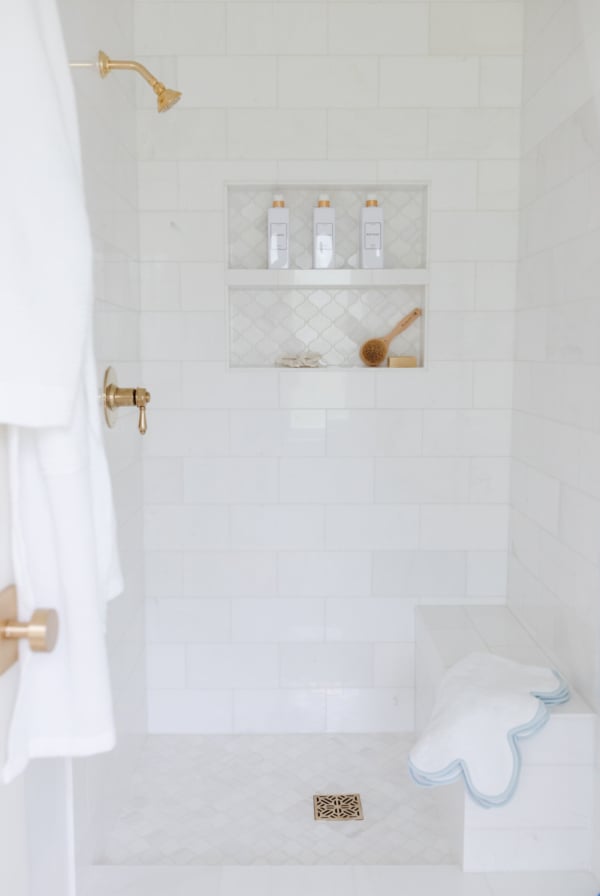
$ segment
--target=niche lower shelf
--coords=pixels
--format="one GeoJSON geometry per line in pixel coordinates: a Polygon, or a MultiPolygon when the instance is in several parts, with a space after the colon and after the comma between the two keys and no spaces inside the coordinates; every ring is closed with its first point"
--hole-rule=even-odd
{"type": "MultiPolygon", "coordinates": [[[[316,285],[282,284],[270,277],[270,281],[257,285],[229,286],[230,367],[273,368],[280,356],[311,352],[319,354],[328,367],[366,369],[359,357],[360,346],[369,339],[387,334],[399,320],[415,308],[425,308],[425,286],[420,284],[388,285],[325,285],[321,282],[316,285]]],[[[423,364],[424,323],[422,317],[394,340],[390,347],[390,355],[415,356],[419,367],[423,364]]]]}

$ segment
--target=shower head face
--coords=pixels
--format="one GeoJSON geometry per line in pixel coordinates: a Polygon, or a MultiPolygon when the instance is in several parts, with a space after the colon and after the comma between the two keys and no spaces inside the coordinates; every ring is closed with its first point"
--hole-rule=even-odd
{"type": "Polygon", "coordinates": [[[168,111],[181,99],[182,94],[180,92],[163,87],[161,91],[157,93],[157,102],[158,112],[161,113],[168,111]]]}

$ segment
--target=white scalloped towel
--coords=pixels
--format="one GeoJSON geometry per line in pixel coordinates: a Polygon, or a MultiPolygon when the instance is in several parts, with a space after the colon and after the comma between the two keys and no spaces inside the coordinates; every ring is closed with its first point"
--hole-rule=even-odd
{"type": "Polygon", "coordinates": [[[444,785],[463,777],[467,791],[479,805],[489,808],[503,805],[510,800],[518,785],[521,761],[518,743],[520,738],[532,736],[545,725],[549,717],[548,705],[563,703],[569,699],[569,689],[559,674],[548,668],[524,665],[490,653],[473,653],[458,662],[446,672],[439,687],[431,719],[409,755],[409,772],[417,784],[428,787],[444,785]]]}

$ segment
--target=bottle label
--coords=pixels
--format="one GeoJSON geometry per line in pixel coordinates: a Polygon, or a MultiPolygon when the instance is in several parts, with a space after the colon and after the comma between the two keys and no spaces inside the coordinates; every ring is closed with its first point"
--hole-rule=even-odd
{"type": "Polygon", "coordinates": [[[333,240],[334,226],[330,223],[316,223],[316,240],[317,250],[319,254],[331,254],[333,247],[333,240]]]}
{"type": "Polygon", "coordinates": [[[331,240],[333,237],[333,224],[327,223],[317,223],[316,228],[316,232],[318,237],[329,237],[331,240]]]}
{"type": "Polygon", "coordinates": [[[381,224],[376,222],[367,222],[364,226],[364,250],[372,250],[381,251],[382,245],[382,241],[381,224]]]}
{"type": "Polygon", "coordinates": [[[287,251],[288,234],[287,233],[288,229],[285,223],[272,223],[270,226],[269,242],[271,251],[287,251]]]}

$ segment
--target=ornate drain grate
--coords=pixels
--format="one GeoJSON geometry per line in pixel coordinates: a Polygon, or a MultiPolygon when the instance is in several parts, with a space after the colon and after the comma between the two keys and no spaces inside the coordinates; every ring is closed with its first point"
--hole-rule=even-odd
{"type": "Polygon", "coordinates": [[[364,820],[361,800],[359,794],[328,794],[326,795],[314,795],[313,798],[315,820],[364,820]]]}

